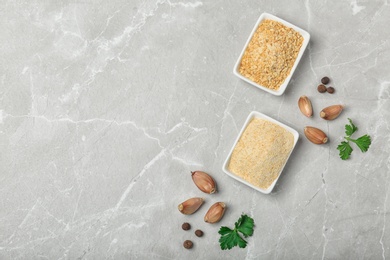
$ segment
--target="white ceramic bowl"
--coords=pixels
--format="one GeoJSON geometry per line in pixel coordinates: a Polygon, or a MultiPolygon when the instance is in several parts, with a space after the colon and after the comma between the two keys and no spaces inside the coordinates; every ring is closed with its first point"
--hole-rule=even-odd
{"type": "Polygon", "coordinates": [[[223,171],[228,175],[233,178],[265,194],[271,193],[283,170],[285,165],[287,162],[299,138],[299,133],[295,130],[287,126],[276,120],[261,113],[260,112],[252,111],[249,115],[237,138],[234,143],[233,147],[231,149],[227,158],[224,163],[223,167],[223,171]],[[263,189],[259,187],[253,185],[240,177],[229,171],[228,166],[232,153],[240,138],[246,128],[250,122],[254,118],[258,118],[267,120],[278,125],[282,127],[294,135],[294,143],[289,155],[288,156],[285,163],[281,169],[277,177],[274,181],[267,189],[263,189]]]}
{"type": "Polygon", "coordinates": [[[273,15],[267,13],[263,13],[259,18],[252,31],[238,59],[234,67],[233,73],[238,77],[247,82],[271,94],[279,96],[283,94],[303,54],[309,42],[310,38],[310,34],[304,30],[284,20],[273,15]],[[239,68],[241,60],[246,49],[248,45],[259,25],[265,19],[273,20],[281,23],[284,25],[293,29],[301,34],[304,40],[294,64],[289,74],[277,91],[273,90],[260,85],[253,81],[245,77],[239,73],[239,68]]]}

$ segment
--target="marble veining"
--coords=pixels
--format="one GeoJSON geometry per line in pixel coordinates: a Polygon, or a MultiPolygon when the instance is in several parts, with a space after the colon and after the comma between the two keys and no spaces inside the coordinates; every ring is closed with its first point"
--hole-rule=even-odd
{"type": "Polygon", "coordinates": [[[390,5],[388,1],[316,1],[212,1],[134,0],[105,3],[96,1],[39,1],[33,2],[3,1],[0,10],[0,145],[0,259],[385,259],[390,257],[389,189],[390,157],[390,37],[389,33],[390,5]],[[284,95],[280,97],[270,95],[245,83],[234,76],[232,70],[238,56],[259,16],[264,12],[272,13],[308,31],[311,35],[311,41],[284,95]],[[248,114],[254,110],[266,114],[298,130],[301,138],[272,194],[264,195],[237,182],[222,172],[222,165],[248,114]],[[220,250],[217,231],[221,225],[231,226],[243,212],[255,218],[256,228],[245,249],[220,250]],[[342,138],[347,118],[352,118],[359,128],[358,134],[371,134],[373,143],[366,154],[355,149],[350,160],[341,162],[336,147],[342,138]],[[203,169],[215,178],[220,192],[208,196],[200,192],[192,182],[189,172],[203,169]],[[330,139],[329,145],[315,146],[303,137],[303,126],[313,125],[326,131],[330,139]],[[214,225],[204,223],[203,215],[215,201],[223,201],[229,206],[221,222],[214,225]],[[194,196],[203,196],[207,203],[192,216],[181,215],[176,208],[179,203],[194,196]],[[317,115],[324,106],[343,103],[346,109],[336,121],[324,121],[317,115]],[[315,116],[311,120],[300,114],[296,103],[302,94],[312,98],[315,116]],[[321,76],[331,77],[336,94],[320,94],[315,90],[321,76]],[[185,250],[181,245],[188,238],[196,244],[192,250],[185,250]],[[194,229],[186,232],[180,229],[182,222],[190,222],[194,229]],[[206,236],[198,239],[192,232],[201,228],[206,236]]]}

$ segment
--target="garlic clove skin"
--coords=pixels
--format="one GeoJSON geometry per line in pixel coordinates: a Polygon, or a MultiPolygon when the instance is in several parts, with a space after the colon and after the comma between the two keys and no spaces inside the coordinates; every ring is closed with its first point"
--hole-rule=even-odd
{"type": "Polygon", "coordinates": [[[299,98],[298,105],[298,106],[303,115],[305,115],[307,117],[311,117],[313,115],[313,111],[312,106],[310,99],[306,96],[302,96],[299,98]]]}
{"type": "Polygon", "coordinates": [[[200,171],[194,171],[196,172],[191,172],[192,178],[196,186],[202,191],[209,194],[212,194],[216,192],[216,184],[213,178],[208,174],[204,172],[200,171]]]}
{"type": "Polygon", "coordinates": [[[222,218],[225,212],[226,208],[226,204],[222,202],[217,202],[211,206],[206,214],[204,218],[204,221],[211,224],[219,222],[222,218]]]}
{"type": "Polygon", "coordinates": [[[326,120],[332,120],[336,118],[340,115],[343,110],[344,107],[341,105],[334,105],[327,107],[323,109],[320,113],[320,117],[326,120]]]}
{"type": "Polygon", "coordinates": [[[188,215],[195,213],[200,207],[204,202],[204,200],[203,198],[195,197],[196,198],[191,198],[185,201],[178,205],[178,207],[179,211],[183,214],[188,215]]]}
{"type": "Polygon", "coordinates": [[[321,130],[317,128],[309,126],[308,126],[304,128],[304,133],[307,139],[313,143],[316,144],[322,144],[327,143],[328,139],[328,138],[325,133],[321,130]]]}

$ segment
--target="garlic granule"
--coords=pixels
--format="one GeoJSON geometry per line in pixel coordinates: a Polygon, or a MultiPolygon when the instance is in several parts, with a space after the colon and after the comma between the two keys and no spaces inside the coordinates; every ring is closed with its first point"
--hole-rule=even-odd
{"type": "Polygon", "coordinates": [[[267,20],[262,21],[255,32],[246,49],[240,64],[239,70],[240,74],[264,87],[274,90],[278,90],[290,73],[301,48],[304,40],[302,35],[298,32],[291,28],[287,27],[281,23],[276,21],[265,19],[267,20]]]}

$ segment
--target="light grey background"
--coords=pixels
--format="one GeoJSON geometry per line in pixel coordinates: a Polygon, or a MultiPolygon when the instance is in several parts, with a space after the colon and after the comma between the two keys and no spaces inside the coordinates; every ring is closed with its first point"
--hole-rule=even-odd
{"type": "Polygon", "coordinates": [[[389,180],[390,66],[390,5],[388,1],[206,1],[146,1],[34,1],[30,3],[19,1],[0,1],[0,259],[383,259],[390,256],[389,180]],[[256,21],[262,12],[272,13],[308,31],[312,39],[284,95],[280,97],[272,96],[241,81],[232,74],[233,66],[256,21]],[[235,181],[222,172],[222,165],[246,117],[254,110],[264,113],[298,130],[301,138],[272,195],[263,195],[235,181]],[[232,226],[242,212],[253,216],[257,227],[246,249],[219,250],[217,231],[221,225],[232,226]],[[372,147],[364,155],[356,148],[350,160],[341,162],[336,147],[341,139],[348,116],[359,126],[359,134],[371,134],[372,147]],[[218,183],[219,193],[207,196],[197,189],[190,178],[190,170],[208,171],[218,183]],[[203,222],[204,213],[215,201],[223,201],[229,206],[221,223],[211,225],[203,222]],[[310,144],[302,134],[305,125],[317,126],[329,134],[330,143],[320,146],[310,144]],[[198,213],[190,216],[181,215],[176,208],[179,203],[193,196],[203,196],[207,201],[198,213]],[[319,118],[319,111],[327,105],[345,103],[346,109],[336,121],[327,122],[319,118]],[[316,116],[310,120],[299,113],[297,102],[300,95],[308,95],[312,100],[316,116]],[[329,75],[336,90],[334,95],[317,93],[316,88],[321,76],[329,75]],[[181,246],[185,239],[192,239],[196,245],[189,252],[181,246]],[[180,227],[184,221],[190,222],[194,228],[186,233],[180,227]],[[198,227],[206,233],[202,239],[192,233],[198,227]]]}

